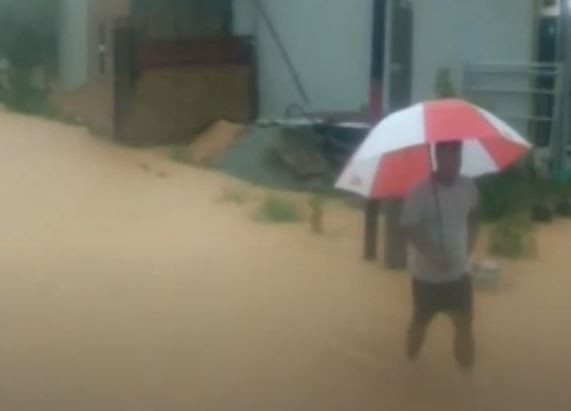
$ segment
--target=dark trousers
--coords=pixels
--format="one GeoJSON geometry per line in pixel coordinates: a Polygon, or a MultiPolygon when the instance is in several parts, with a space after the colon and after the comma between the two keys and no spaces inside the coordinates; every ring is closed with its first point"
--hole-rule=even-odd
{"type": "Polygon", "coordinates": [[[452,282],[437,284],[413,280],[413,293],[414,309],[413,318],[407,335],[407,354],[410,360],[414,360],[418,357],[425,339],[426,330],[434,316],[439,313],[444,313],[451,317],[455,331],[455,357],[461,367],[466,368],[472,367],[475,359],[473,331],[472,327],[473,313],[473,292],[470,278],[467,274],[461,279],[452,282]]]}

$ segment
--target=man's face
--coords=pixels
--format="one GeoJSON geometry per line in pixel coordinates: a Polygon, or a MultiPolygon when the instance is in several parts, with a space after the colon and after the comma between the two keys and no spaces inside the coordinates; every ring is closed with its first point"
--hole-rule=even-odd
{"type": "Polygon", "coordinates": [[[436,146],[436,150],[437,172],[440,177],[447,181],[455,181],[459,176],[462,163],[462,144],[454,142],[455,143],[441,143],[436,146]]]}

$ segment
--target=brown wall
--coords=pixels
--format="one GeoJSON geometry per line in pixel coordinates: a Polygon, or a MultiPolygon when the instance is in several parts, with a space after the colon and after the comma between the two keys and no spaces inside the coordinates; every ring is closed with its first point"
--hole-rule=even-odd
{"type": "Polygon", "coordinates": [[[120,138],[123,142],[136,145],[143,145],[185,143],[192,141],[198,133],[215,122],[222,119],[242,123],[250,121],[252,116],[252,70],[247,66],[230,65],[217,67],[180,67],[148,69],[143,72],[137,82],[136,90],[127,112],[124,126],[120,138]]]}
{"type": "Polygon", "coordinates": [[[253,115],[254,73],[253,56],[249,50],[247,39],[224,40],[216,39],[204,40],[173,48],[176,44],[162,44],[157,48],[141,47],[138,75],[135,88],[125,94],[124,86],[116,93],[117,84],[126,84],[116,82],[114,55],[114,34],[116,27],[130,27],[130,0],[92,0],[89,24],[89,34],[90,42],[88,83],[76,91],[54,93],[53,100],[65,116],[85,124],[95,132],[133,144],[158,144],[190,141],[198,131],[221,119],[243,122],[249,121],[253,115]],[[101,25],[105,28],[106,50],[105,70],[101,73],[99,44],[101,25]],[[144,67],[145,56],[157,64],[144,67]],[[179,59],[190,56],[201,61],[179,59]],[[119,111],[115,107],[118,100],[122,102],[119,111]]]}

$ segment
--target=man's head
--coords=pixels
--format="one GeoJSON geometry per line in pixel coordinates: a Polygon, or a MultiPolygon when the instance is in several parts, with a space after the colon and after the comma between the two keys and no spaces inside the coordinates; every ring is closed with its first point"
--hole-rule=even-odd
{"type": "Polygon", "coordinates": [[[444,142],[436,145],[436,156],[437,168],[436,173],[438,178],[444,182],[451,183],[455,181],[459,176],[462,163],[462,150],[463,146],[461,142],[444,142]]]}

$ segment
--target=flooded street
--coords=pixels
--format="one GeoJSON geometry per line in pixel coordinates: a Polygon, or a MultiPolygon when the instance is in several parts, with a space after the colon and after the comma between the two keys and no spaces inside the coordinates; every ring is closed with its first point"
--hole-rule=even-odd
{"type": "Polygon", "coordinates": [[[444,317],[433,324],[421,361],[413,366],[405,361],[403,339],[410,312],[409,281],[404,274],[383,273],[382,267],[361,262],[361,215],[344,206],[333,206],[327,211],[326,236],[313,236],[306,225],[276,226],[262,224],[252,219],[252,204],[229,204],[219,200],[224,189],[237,183],[217,173],[197,170],[170,162],[164,154],[120,148],[88,135],[83,129],[0,111],[1,137],[0,164],[1,213],[0,218],[0,409],[8,411],[107,410],[111,411],[190,410],[298,411],[401,410],[534,410],[565,411],[571,409],[568,377],[571,373],[571,276],[569,272],[571,222],[558,222],[539,231],[540,259],[504,265],[508,288],[494,293],[478,292],[476,302],[477,369],[473,376],[461,375],[451,356],[451,327],[444,317]]]}

